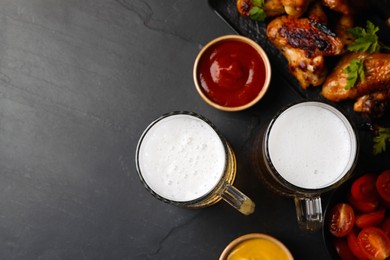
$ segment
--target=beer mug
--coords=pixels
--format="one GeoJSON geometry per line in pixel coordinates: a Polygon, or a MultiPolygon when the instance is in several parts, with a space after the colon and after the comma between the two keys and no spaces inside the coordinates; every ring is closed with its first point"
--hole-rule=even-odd
{"type": "Polygon", "coordinates": [[[344,115],[337,109],[324,103],[316,102],[301,102],[289,106],[281,111],[272,119],[265,132],[260,135],[256,145],[253,159],[261,177],[266,186],[278,194],[294,198],[298,223],[301,229],[315,231],[322,227],[323,215],[321,201],[321,194],[336,188],[348,179],[351,175],[355,166],[358,155],[358,141],[353,127],[344,115]]]}
{"type": "Polygon", "coordinates": [[[201,208],[213,205],[222,199],[247,216],[254,212],[255,203],[232,185],[236,175],[236,159],[232,148],[211,122],[202,116],[192,112],[177,111],[166,114],[152,122],[143,133],[138,143],[136,151],[136,167],[141,181],[147,190],[158,199],[169,204],[191,208],[201,208]]]}

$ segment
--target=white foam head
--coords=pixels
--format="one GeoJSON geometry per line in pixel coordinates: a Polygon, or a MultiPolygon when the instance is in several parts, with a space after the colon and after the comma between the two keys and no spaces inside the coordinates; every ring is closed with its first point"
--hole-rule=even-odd
{"type": "Polygon", "coordinates": [[[280,175],[290,183],[301,188],[312,189],[318,189],[327,187],[335,183],[343,177],[353,165],[357,150],[357,141],[352,127],[345,117],[336,109],[328,105],[316,102],[306,102],[298,104],[287,109],[277,118],[269,132],[268,147],[269,155],[273,165],[280,175]]]}
{"type": "Polygon", "coordinates": [[[181,202],[194,200],[203,196],[208,193],[217,185],[223,174],[225,168],[226,156],[225,148],[219,136],[211,126],[197,117],[186,114],[178,114],[166,117],[156,122],[145,134],[139,147],[138,156],[139,168],[144,180],[149,187],[160,196],[173,201],[181,202]]]}

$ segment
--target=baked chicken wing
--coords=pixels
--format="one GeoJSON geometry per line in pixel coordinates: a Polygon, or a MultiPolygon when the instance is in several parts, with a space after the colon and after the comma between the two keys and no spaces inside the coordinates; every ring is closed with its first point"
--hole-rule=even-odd
{"type": "Polygon", "coordinates": [[[380,91],[387,91],[390,87],[390,54],[380,53],[369,54],[367,53],[350,53],[342,58],[333,71],[328,77],[324,83],[322,89],[322,95],[329,100],[336,102],[351,99],[355,99],[368,94],[380,91]],[[362,59],[365,73],[365,79],[362,81],[358,80],[353,88],[346,89],[348,74],[344,71],[350,63],[352,59],[362,59]]]}
{"type": "Polygon", "coordinates": [[[267,38],[281,51],[288,61],[289,71],[296,77],[300,84],[305,89],[311,85],[316,86],[321,85],[325,80],[327,73],[327,69],[324,62],[324,56],[331,56],[338,55],[342,52],[343,44],[341,40],[332,32],[322,24],[306,18],[298,18],[291,16],[281,16],[272,20],[267,27],[267,38]]]}

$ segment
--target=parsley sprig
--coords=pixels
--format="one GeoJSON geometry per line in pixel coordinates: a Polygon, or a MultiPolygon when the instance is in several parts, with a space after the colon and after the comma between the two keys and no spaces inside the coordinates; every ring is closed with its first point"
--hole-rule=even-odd
{"type": "Polygon", "coordinates": [[[264,21],[267,16],[264,10],[264,0],[252,0],[252,7],[249,11],[249,15],[252,20],[259,21],[264,21]]]}
{"type": "Polygon", "coordinates": [[[355,86],[356,83],[359,78],[361,82],[363,82],[365,78],[364,65],[364,61],[361,59],[356,58],[351,60],[349,64],[343,71],[344,72],[348,74],[347,80],[347,84],[345,88],[347,90],[348,90],[355,86]]]}
{"type": "Polygon", "coordinates": [[[349,32],[355,39],[353,43],[348,46],[348,50],[352,51],[361,52],[367,52],[372,53],[379,52],[379,51],[381,47],[378,41],[378,37],[376,33],[379,31],[379,28],[369,21],[367,21],[366,28],[359,27],[355,27],[350,29],[349,32]]]}
{"type": "MultiPolygon", "coordinates": [[[[355,38],[354,42],[347,47],[348,51],[361,52],[365,52],[372,53],[379,52],[381,48],[388,48],[380,43],[378,37],[376,33],[379,31],[379,27],[375,26],[371,21],[367,21],[366,28],[358,27],[350,28],[349,33],[355,38]]],[[[348,90],[354,87],[359,77],[361,82],[365,80],[364,65],[364,60],[356,59],[352,59],[349,65],[342,71],[348,74],[347,80],[347,84],[345,89],[348,90]]]]}
{"type": "Polygon", "coordinates": [[[374,155],[376,155],[378,154],[386,151],[386,146],[390,139],[390,128],[380,127],[379,126],[378,133],[373,139],[374,144],[373,147],[373,151],[374,155]]]}

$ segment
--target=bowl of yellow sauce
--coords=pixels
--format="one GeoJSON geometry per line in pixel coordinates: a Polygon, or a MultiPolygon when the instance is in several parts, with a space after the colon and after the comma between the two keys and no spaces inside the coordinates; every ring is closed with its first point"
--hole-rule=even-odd
{"type": "Polygon", "coordinates": [[[285,245],[274,237],[265,234],[257,233],[253,233],[239,237],[234,240],[225,248],[220,257],[219,260],[236,260],[251,259],[255,260],[259,259],[267,259],[290,260],[294,260],[293,256],[285,245]]]}

